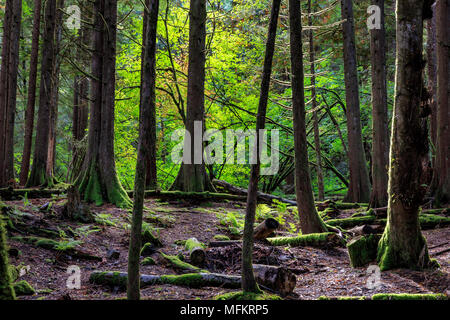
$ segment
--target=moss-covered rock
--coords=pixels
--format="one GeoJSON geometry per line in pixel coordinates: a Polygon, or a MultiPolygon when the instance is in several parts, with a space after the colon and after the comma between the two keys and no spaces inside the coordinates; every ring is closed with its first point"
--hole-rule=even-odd
{"type": "Polygon", "coordinates": [[[410,294],[406,293],[394,294],[388,293],[390,294],[380,293],[372,296],[372,300],[448,300],[448,298],[443,294],[410,294]]]}
{"type": "Polygon", "coordinates": [[[214,300],[229,300],[234,301],[232,300],[238,301],[247,300],[245,301],[256,300],[283,300],[282,298],[276,295],[272,295],[265,293],[258,293],[260,294],[247,292],[237,291],[239,292],[231,292],[219,295],[215,297],[214,296],[214,300]]]}
{"type": "Polygon", "coordinates": [[[13,286],[15,292],[17,296],[28,295],[32,295],[36,293],[35,289],[26,281],[24,280],[20,280],[22,281],[15,282],[13,286]]]}
{"type": "Polygon", "coordinates": [[[361,236],[353,239],[347,243],[348,254],[351,262],[351,266],[355,268],[364,266],[370,262],[376,260],[377,254],[378,243],[381,237],[381,235],[372,234],[367,236],[361,236]]]}

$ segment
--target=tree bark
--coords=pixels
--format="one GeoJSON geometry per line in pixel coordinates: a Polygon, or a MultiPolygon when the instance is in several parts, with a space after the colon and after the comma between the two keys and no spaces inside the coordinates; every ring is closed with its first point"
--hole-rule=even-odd
{"type": "MultiPolygon", "coordinates": [[[[319,122],[317,114],[317,111],[313,111],[314,140],[316,156],[316,168],[318,187],[318,200],[323,201],[324,199],[324,185],[323,178],[322,159],[320,151],[320,139],[319,122]]],[[[313,30],[309,30],[309,55],[310,63],[311,83],[311,88],[312,110],[316,110],[317,107],[316,91],[315,84],[315,51],[313,37],[313,30]]],[[[308,0],[308,13],[309,15],[312,11],[311,4],[311,0],[308,0]]],[[[308,25],[312,26],[312,16],[308,15],[308,21],[308,25]]]]}
{"type": "Polygon", "coordinates": [[[422,173],[421,159],[427,151],[424,147],[427,137],[424,133],[421,126],[420,109],[423,83],[422,78],[423,59],[422,54],[424,1],[398,0],[396,4],[396,62],[395,97],[390,152],[388,218],[387,225],[378,246],[378,255],[377,259],[381,270],[386,270],[400,267],[418,269],[430,266],[430,261],[426,241],[421,232],[419,221],[419,207],[423,197],[424,191],[420,184],[420,180],[422,173]]]}
{"type": "Polygon", "coordinates": [[[257,201],[258,185],[260,169],[260,137],[259,132],[265,128],[265,120],[270,84],[270,80],[272,69],[272,63],[275,46],[276,34],[281,0],[273,0],[272,8],[270,18],[263,69],[257,117],[256,126],[256,131],[255,148],[249,152],[255,152],[257,161],[252,165],[248,190],[244,229],[243,236],[242,263],[242,288],[244,292],[253,292],[258,293],[259,289],[257,285],[253,271],[252,262],[254,224],[257,201]]]}
{"type": "Polygon", "coordinates": [[[50,0],[45,3],[45,20],[43,36],[42,58],[41,65],[41,75],[39,97],[39,105],[37,127],[34,148],[33,163],[30,175],[27,182],[27,187],[38,186],[47,186],[49,187],[53,185],[53,177],[48,175],[47,166],[48,156],[50,125],[53,92],[55,84],[53,80],[53,73],[56,61],[54,52],[55,48],[55,33],[57,28],[56,23],[57,15],[56,11],[57,7],[57,0],[50,0]]]}
{"type": "Polygon", "coordinates": [[[3,205],[0,201],[0,300],[15,300],[15,293],[12,286],[12,281],[10,272],[10,268],[8,260],[8,247],[6,241],[6,235],[5,224],[3,220],[3,216],[1,211],[3,205]]]}
{"type": "MultiPolygon", "coordinates": [[[[152,167],[156,168],[156,154],[155,150],[156,136],[156,119],[155,92],[156,72],[155,68],[156,60],[156,48],[157,26],[159,6],[159,0],[147,0],[145,3],[144,15],[142,65],[140,115],[140,129],[138,151],[138,156],[136,168],[134,192],[134,202],[130,241],[128,265],[128,282],[127,297],[131,300],[137,300],[140,298],[139,275],[139,261],[141,246],[142,220],[145,188],[148,181],[147,176],[148,172],[149,160],[150,160],[152,167]]],[[[156,181],[152,181],[150,185],[156,185],[156,181]]],[[[152,180],[156,180],[156,176],[151,176],[152,180]]]]}
{"type": "Polygon", "coordinates": [[[94,202],[98,205],[109,202],[121,207],[128,207],[132,204],[127,194],[121,185],[116,172],[114,152],[114,121],[115,87],[116,40],[117,22],[117,0],[96,0],[94,6],[95,17],[93,38],[94,44],[92,60],[92,74],[94,78],[92,82],[92,101],[91,105],[87,153],[80,174],[75,183],[80,188],[80,193],[86,202],[94,202]]]}
{"type": "Polygon", "coordinates": [[[291,75],[292,74],[292,100],[294,131],[295,171],[296,197],[301,229],[303,234],[326,232],[326,227],[316,211],[311,183],[307,151],[307,146],[305,116],[304,89],[304,79],[302,49],[302,36],[301,13],[300,1],[290,0],[289,5],[290,33],[291,75]]]}
{"type": "Polygon", "coordinates": [[[370,44],[372,72],[372,119],[373,123],[372,134],[372,181],[373,185],[369,205],[374,208],[386,206],[388,199],[387,189],[388,183],[388,169],[389,148],[387,102],[386,65],[386,56],[384,16],[384,0],[373,0],[372,3],[380,8],[380,29],[374,29],[370,30],[370,35],[371,39],[370,44]]]}
{"type": "Polygon", "coordinates": [[[344,201],[351,202],[368,202],[370,197],[370,184],[363,145],[360,115],[359,86],[358,85],[357,66],[355,40],[353,10],[352,0],[341,0],[341,4],[342,18],[347,20],[343,24],[343,41],[345,82],[347,110],[348,152],[350,179],[350,183],[347,195],[344,201]]]}
{"type": "Polygon", "coordinates": [[[433,17],[427,21],[427,45],[426,49],[427,57],[427,67],[428,89],[432,96],[431,105],[430,131],[431,141],[434,147],[432,159],[432,167],[435,168],[435,150],[437,143],[437,76],[436,72],[437,68],[436,47],[436,8],[435,3],[432,7],[433,13],[433,17]]]}
{"type": "Polygon", "coordinates": [[[450,110],[449,106],[450,102],[450,84],[449,80],[450,76],[449,58],[450,52],[450,5],[449,0],[437,0],[436,5],[436,25],[437,47],[437,137],[437,141],[435,169],[434,173],[436,177],[435,181],[436,185],[435,200],[438,206],[443,204],[450,203],[450,119],[450,110]]]}
{"type": "Polygon", "coordinates": [[[205,165],[203,159],[203,141],[198,146],[194,140],[204,141],[201,138],[194,136],[205,132],[204,107],[205,63],[206,59],[205,45],[206,41],[206,0],[190,0],[189,21],[189,53],[187,105],[187,115],[185,128],[191,139],[186,136],[184,141],[185,149],[190,150],[190,154],[183,156],[190,159],[189,163],[183,163],[181,167],[178,175],[171,189],[187,191],[194,191],[198,192],[215,190],[206,172],[205,165]],[[201,132],[194,132],[195,123],[201,123],[201,132]]]}
{"type": "Polygon", "coordinates": [[[33,26],[32,37],[32,44],[30,62],[30,71],[28,83],[28,91],[27,104],[25,114],[25,129],[24,144],[20,174],[20,185],[23,186],[26,184],[28,178],[32,145],[32,140],[34,125],[34,120],[36,96],[37,78],[37,72],[39,48],[40,27],[41,13],[41,0],[35,0],[34,3],[33,26]]]}
{"type": "Polygon", "coordinates": [[[14,129],[16,106],[17,76],[18,76],[20,32],[21,24],[22,1],[14,0],[10,0],[6,2],[2,51],[2,60],[0,80],[0,186],[15,185],[14,174],[14,129]]]}

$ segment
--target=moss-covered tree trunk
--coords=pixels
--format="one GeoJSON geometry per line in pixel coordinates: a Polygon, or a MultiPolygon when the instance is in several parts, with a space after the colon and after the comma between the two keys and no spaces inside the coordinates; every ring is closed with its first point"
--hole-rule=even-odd
{"type": "Polygon", "coordinates": [[[388,201],[387,187],[388,185],[388,169],[389,147],[388,124],[387,92],[386,77],[386,56],[384,16],[384,0],[373,0],[371,4],[376,5],[380,8],[380,29],[374,29],[370,30],[370,38],[372,86],[372,120],[373,124],[372,133],[372,179],[373,185],[370,200],[370,206],[375,208],[386,206],[388,201]]]}
{"type": "Polygon", "coordinates": [[[297,205],[300,219],[300,226],[303,234],[326,232],[327,230],[323,222],[320,218],[315,207],[314,198],[311,183],[307,150],[305,115],[304,88],[304,76],[302,50],[302,35],[301,12],[300,1],[296,0],[289,0],[289,7],[290,31],[290,44],[292,83],[292,100],[294,131],[295,169],[295,180],[297,205]]]}
{"type": "Polygon", "coordinates": [[[255,214],[257,203],[258,185],[260,170],[260,137],[259,132],[265,128],[265,121],[270,85],[270,80],[272,69],[272,64],[275,47],[276,33],[281,0],[273,0],[268,32],[264,62],[260,92],[256,126],[256,130],[255,149],[250,151],[256,153],[256,164],[251,165],[251,173],[249,182],[243,239],[242,256],[242,288],[244,292],[253,292],[258,293],[259,291],[253,271],[252,259],[253,249],[253,241],[255,214]]]}
{"type": "Polygon", "coordinates": [[[96,0],[94,6],[95,18],[93,34],[92,76],[96,77],[92,81],[92,104],[91,102],[87,153],[80,174],[75,183],[79,187],[80,193],[86,202],[94,202],[98,205],[109,202],[121,207],[130,207],[131,202],[126,192],[121,185],[116,173],[114,151],[114,120],[116,41],[117,17],[117,0],[96,0]]]}
{"type": "Polygon", "coordinates": [[[144,22],[142,62],[141,92],[140,111],[140,127],[138,151],[138,157],[136,167],[134,193],[134,202],[128,263],[128,278],[127,297],[131,300],[138,300],[140,297],[140,288],[139,261],[141,246],[142,219],[145,188],[148,181],[146,178],[149,155],[148,154],[152,152],[151,145],[155,142],[154,137],[156,130],[155,115],[156,111],[155,100],[155,90],[156,72],[155,68],[156,54],[156,46],[157,26],[159,6],[159,0],[146,0],[146,7],[144,13],[144,22]]]}
{"type": "Polygon", "coordinates": [[[38,57],[39,49],[40,27],[42,0],[35,0],[34,3],[33,23],[32,40],[32,45],[30,59],[30,68],[27,95],[27,104],[25,114],[25,125],[24,144],[22,156],[22,160],[20,174],[20,185],[25,185],[27,181],[29,172],[30,161],[32,145],[32,140],[34,124],[37,78],[38,57]]]}
{"type": "Polygon", "coordinates": [[[55,82],[53,78],[56,61],[56,55],[54,54],[55,46],[55,33],[57,29],[57,9],[59,1],[55,0],[50,0],[45,2],[45,21],[43,35],[42,55],[41,66],[41,75],[39,97],[39,104],[37,125],[35,142],[34,147],[33,162],[30,175],[27,182],[27,187],[40,186],[52,187],[53,183],[53,178],[47,169],[48,155],[50,136],[50,121],[52,113],[52,96],[54,92],[55,82]]]}
{"type": "Polygon", "coordinates": [[[426,241],[422,235],[419,222],[419,208],[424,192],[420,184],[420,180],[422,173],[421,159],[423,155],[427,151],[424,147],[427,137],[423,132],[421,125],[420,112],[423,63],[422,51],[423,33],[423,1],[409,0],[398,0],[396,4],[396,64],[395,97],[390,150],[388,218],[387,225],[378,246],[378,261],[380,268],[384,270],[401,267],[418,269],[429,266],[430,262],[426,241]]]}
{"type": "Polygon", "coordinates": [[[0,77],[0,187],[14,184],[14,131],[17,96],[17,83],[19,59],[19,47],[22,7],[22,1],[14,0],[6,1],[2,51],[2,61],[0,77]]]}
{"type": "Polygon", "coordinates": [[[187,104],[185,128],[190,138],[185,137],[185,152],[191,151],[188,155],[184,154],[184,159],[190,159],[185,163],[183,163],[175,181],[171,188],[173,190],[181,190],[191,192],[213,191],[215,190],[207,174],[203,158],[203,143],[202,137],[205,130],[204,111],[204,96],[205,68],[206,54],[205,50],[206,36],[206,0],[191,0],[189,14],[189,54],[187,104]],[[194,129],[196,124],[201,124],[201,130],[199,131],[194,129]],[[201,141],[198,145],[195,140],[201,141]]]}
{"type": "Polygon", "coordinates": [[[348,156],[350,176],[350,183],[345,201],[350,202],[368,202],[370,195],[370,184],[362,138],[362,133],[360,115],[359,87],[358,82],[356,52],[354,26],[353,9],[352,0],[341,0],[341,6],[342,18],[347,20],[343,24],[343,37],[345,85],[347,114],[348,148],[348,156]]]}
{"type": "MultiPolygon", "coordinates": [[[[11,281],[11,277],[9,268],[7,247],[6,238],[6,233],[4,224],[3,217],[0,212],[0,300],[15,300],[15,293],[12,286],[11,281]]],[[[2,204],[0,203],[0,209],[2,204]]]]}

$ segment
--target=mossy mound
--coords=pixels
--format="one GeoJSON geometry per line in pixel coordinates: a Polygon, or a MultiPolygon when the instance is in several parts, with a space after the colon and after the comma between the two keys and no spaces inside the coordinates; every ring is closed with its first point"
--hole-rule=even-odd
{"type": "Polygon", "coordinates": [[[238,291],[239,292],[231,292],[219,295],[215,297],[214,296],[214,300],[238,300],[236,301],[243,300],[283,300],[282,298],[276,295],[273,295],[265,293],[254,293],[238,291]]]}
{"type": "Polygon", "coordinates": [[[147,265],[155,265],[156,263],[154,259],[150,257],[146,257],[141,263],[141,264],[146,266],[147,265]]]}
{"type": "Polygon", "coordinates": [[[362,236],[352,239],[347,245],[348,253],[352,267],[355,268],[364,266],[372,261],[376,260],[377,254],[378,243],[381,237],[381,235],[372,234],[367,236],[362,236]]]}
{"type": "Polygon", "coordinates": [[[213,239],[217,241],[227,241],[231,239],[228,236],[219,234],[218,235],[214,235],[213,239]]]}
{"type": "Polygon", "coordinates": [[[13,284],[13,287],[15,292],[17,296],[30,295],[32,295],[36,293],[35,289],[26,281],[24,279],[13,284]]]}
{"type": "Polygon", "coordinates": [[[372,296],[372,300],[448,300],[447,296],[443,294],[410,294],[406,293],[394,294],[389,294],[379,293],[381,294],[376,294],[372,296]]]}

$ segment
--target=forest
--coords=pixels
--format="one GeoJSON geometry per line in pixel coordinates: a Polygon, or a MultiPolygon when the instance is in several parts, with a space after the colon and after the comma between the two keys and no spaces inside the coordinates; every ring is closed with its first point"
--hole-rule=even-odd
{"type": "MultiPolygon", "coordinates": [[[[440,300],[448,300],[450,293],[450,0],[86,0],[0,0],[0,300],[440,300]]],[[[179,311],[193,315],[203,309],[179,311]]]]}

